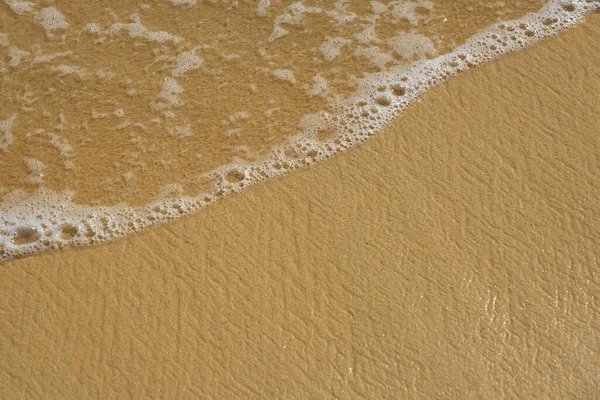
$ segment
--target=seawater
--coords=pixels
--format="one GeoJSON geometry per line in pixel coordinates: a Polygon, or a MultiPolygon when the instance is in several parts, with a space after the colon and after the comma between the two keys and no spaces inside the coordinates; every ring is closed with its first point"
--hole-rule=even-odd
{"type": "Polygon", "coordinates": [[[81,2],[66,0],[1,0],[0,11],[0,261],[61,247],[80,246],[112,240],[193,212],[253,184],[317,163],[356,146],[376,133],[428,89],[454,75],[563,30],[600,7],[598,0],[503,1],[471,0],[376,1],[326,0],[315,1],[239,0],[137,0],[81,2]]]}

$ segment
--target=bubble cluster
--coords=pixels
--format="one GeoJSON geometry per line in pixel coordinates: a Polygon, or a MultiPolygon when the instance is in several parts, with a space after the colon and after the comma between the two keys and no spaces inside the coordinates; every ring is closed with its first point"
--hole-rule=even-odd
{"type": "Polygon", "coordinates": [[[5,4],[7,4],[12,10],[14,12],[18,14],[22,14],[26,13],[33,12],[33,4],[32,2],[16,0],[4,0],[5,4]]]}
{"type": "Polygon", "coordinates": [[[267,15],[269,7],[270,7],[270,0],[259,0],[257,6],[256,13],[259,17],[263,17],[267,15]]]}
{"type": "MultiPolygon", "coordinates": [[[[6,196],[0,207],[0,261],[65,247],[79,247],[113,240],[160,223],[164,223],[204,207],[223,197],[239,192],[252,185],[322,161],[358,145],[377,132],[428,89],[461,72],[510,52],[518,50],[540,39],[551,35],[580,21],[587,13],[600,8],[600,2],[590,0],[570,1],[551,0],[537,14],[530,14],[518,20],[501,22],[476,35],[450,53],[430,58],[433,47],[417,35],[406,39],[421,43],[422,57],[412,63],[369,74],[358,80],[354,95],[332,103],[327,110],[305,116],[300,123],[301,133],[272,149],[268,155],[255,162],[234,161],[200,177],[208,189],[198,196],[184,196],[180,187],[168,187],[148,205],[140,207],[121,205],[108,207],[79,205],[73,202],[74,192],[57,193],[43,188],[32,194],[14,192],[6,196]]],[[[181,106],[183,89],[176,79],[203,66],[203,60],[192,50],[182,51],[169,68],[171,76],[164,79],[161,91],[151,106],[166,112],[172,108],[181,106]]],[[[99,25],[87,26],[90,33],[111,37],[125,30],[130,36],[162,41],[179,40],[170,34],[148,31],[135,16],[132,23],[114,24],[104,31],[99,25]]],[[[278,19],[270,40],[284,35],[285,26],[298,24],[304,14],[316,11],[296,4],[278,19]]],[[[397,18],[418,18],[414,4],[395,2],[385,5],[373,1],[373,7],[379,12],[392,7],[397,18]]],[[[326,62],[334,62],[345,42],[328,37],[320,49],[326,62]]],[[[11,144],[11,127],[14,117],[0,121],[0,152],[11,144]]],[[[50,32],[61,28],[66,21],[53,11],[46,11],[46,30],[50,32]]],[[[312,85],[302,89],[316,95],[328,90],[327,80],[317,74],[312,85]]],[[[274,69],[270,72],[277,78],[293,83],[298,79],[290,69],[274,69]]],[[[26,163],[34,176],[41,177],[44,166],[33,158],[26,163]]],[[[192,133],[189,125],[172,126],[171,135],[186,137],[192,133]]],[[[70,146],[55,136],[54,143],[69,158],[70,146]]],[[[261,0],[257,13],[268,14],[270,2],[261,0]]],[[[228,123],[246,119],[243,111],[229,117],[228,123]]],[[[113,114],[119,118],[125,118],[124,110],[118,109],[113,114]]],[[[9,1],[10,6],[25,10],[19,2],[9,1]]],[[[177,1],[171,3],[193,5],[194,1],[177,1]]],[[[350,17],[340,11],[340,18],[350,17]]]]}
{"type": "Polygon", "coordinates": [[[291,83],[295,83],[296,79],[294,75],[294,72],[288,69],[279,69],[274,71],[273,70],[273,75],[278,79],[282,80],[283,81],[287,81],[291,83]]]}
{"type": "Polygon", "coordinates": [[[351,42],[349,39],[338,37],[327,37],[320,47],[321,52],[325,60],[331,62],[341,54],[341,48],[351,42]]]}
{"type": "Polygon", "coordinates": [[[183,38],[165,31],[154,31],[149,29],[143,24],[139,15],[134,13],[130,18],[132,22],[128,23],[115,23],[103,31],[99,25],[94,23],[86,25],[89,33],[102,35],[101,38],[103,40],[107,37],[116,37],[124,31],[132,38],[143,38],[150,41],[155,41],[160,43],[171,42],[176,44],[182,42],[183,38]]]}
{"type": "Polygon", "coordinates": [[[192,6],[196,4],[196,0],[170,0],[171,4],[176,5],[183,5],[192,6]]]}
{"type": "Polygon", "coordinates": [[[176,58],[174,67],[171,73],[173,77],[178,77],[182,76],[189,71],[192,71],[198,69],[202,66],[203,60],[196,53],[196,49],[191,51],[187,51],[179,54],[176,58]]]}
{"type": "Polygon", "coordinates": [[[70,25],[66,20],[64,15],[55,7],[49,7],[41,10],[36,18],[45,31],[48,36],[52,35],[53,31],[65,29],[70,25]]]}

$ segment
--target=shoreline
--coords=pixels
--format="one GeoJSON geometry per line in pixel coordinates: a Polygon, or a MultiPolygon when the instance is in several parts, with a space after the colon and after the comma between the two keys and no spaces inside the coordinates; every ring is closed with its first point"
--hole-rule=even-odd
{"type": "MultiPolygon", "coordinates": [[[[151,226],[169,222],[197,211],[218,200],[246,189],[257,183],[279,177],[297,169],[320,162],[356,147],[386,126],[400,113],[429,89],[445,81],[456,74],[498,58],[505,54],[525,48],[576,23],[595,6],[581,4],[570,8],[555,0],[551,0],[535,14],[528,14],[518,19],[496,23],[481,31],[450,52],[428,60],[422,60],[404,67],[398,66],[382,72],[366,74],[365,79],[359,79],[357,92],[349,98],[331,105],[331,111],[305,115],[301,123],[303,133],[288,137],[256,160],[243,161],[238,159],[202,173],[191,179],[194,192],[188,192],[183,182],[173,181],[164,186],[148,200],[146,190],[136,191],[133,186],[119,193],[136,198],[133,203],[120,202],[100,207],[103,196],[97,183],[82,190],[69,178],[62,179],[75,185],[70,191],[55,191],[52,185],[39,187],[37,191],[26,194],[16,190],[6,196],[3,211],[5,217],[0,224],[0,262],[61,248],[80,247],[111,241],[136,233],[151,226]],[[523,37],[519,39],[518,29],[523,37]],[[322,140],[314,139],[324,135],[322,140]]],[[[150,168],[143,174],[155,177],[147,185],[151,186],[163,178],[160,169],[154,174],[150,168]]],[[[121,182],[133,179],[135,172],[128,171],[116,179],[121,182]]],[[[113,143],[119,139],[118,135],[104,142],[113,143]]],[[[29,160],[39,167],[46,168],[44,164],[29,160]]],[[[293,109],[301,106],[300,102],[289,108],[293,109]]],[[[180,156],[187,152],[186,148],[180,150],[180,156]]],[[[104,191],[107,195],[111,190],[106,186],[104,191]]],[[[119,160],[114,167],[123,165],[119,160]]],[[[179,171],[175,175],[186,175],[179,171]]]]}
{"type": "Polygon", "coordinates": [[[585,397],[600,390],[593,371],[599,368],[597,346],[599,341],[597,252],[600,247],[600,213],[595,204],[600,184],[598,170],[598,130],[600,46],[591,40],[600,35],[600,14],[592,13],[584,23],[520,51],[461,74],[427,92],[386,129],[357,148],[305,170],[295,172],[225,199],[181,220],[103,245],[42,254],[2,264],[2,317],[8,322],[2,336],[2,364],[11,366],[3,378],[6,396],[16,398],[40,394],[81,397],[96,392],[100,397],[197,395],[258,397],[389,396],[512,396],[585,397]]]}

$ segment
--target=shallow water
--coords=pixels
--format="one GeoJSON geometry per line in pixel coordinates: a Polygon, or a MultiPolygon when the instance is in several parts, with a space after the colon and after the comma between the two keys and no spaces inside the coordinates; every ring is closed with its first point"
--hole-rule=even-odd
{"type": "Polygon", "coordinates": [[[4,0],[0,5],[0,79],[3,99],[0,113],[0,261],[53,248],[85,245],[110,240],[192,212],[250,185],[323,160],[355,146],[377,132],[427,89],[461,71],[521,48],[572,25],[600,5],[598,1],[462,1],[246,1],[173,0],[105,2],[35,1],[4,0]]]}

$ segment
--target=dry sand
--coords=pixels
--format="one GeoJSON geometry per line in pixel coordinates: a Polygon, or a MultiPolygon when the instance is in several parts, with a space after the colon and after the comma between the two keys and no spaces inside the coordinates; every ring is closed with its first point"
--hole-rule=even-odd
{"type": "Polygon", "coordinates": [[[580,26],[522,52],[461,75],[427,93],[385,131],[358,149],[315,167],[251,189],[182,220],[103,246],[46,254],[1,265],[0,398],[361,398],[595,398],[600,392],[600,218],[599,202],[600,108],[600,15],[596,13],[580,26]]]}

